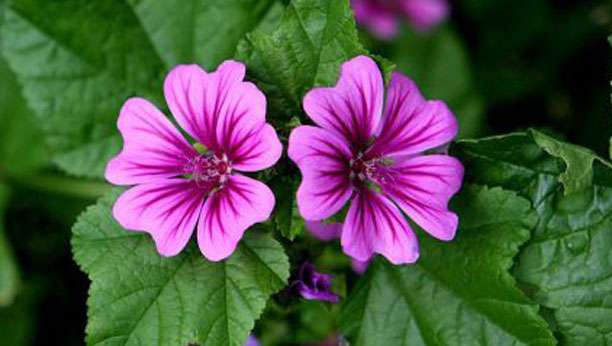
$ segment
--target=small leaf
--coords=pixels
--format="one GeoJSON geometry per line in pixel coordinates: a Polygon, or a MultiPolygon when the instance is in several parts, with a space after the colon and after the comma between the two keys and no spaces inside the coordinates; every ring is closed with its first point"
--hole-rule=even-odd
{"type": "Polygon", "coordinates": [[[111,214],[111,206],[118,194],[115,192],[107,196],[80,216],[73,229],[72,245],[75,259],[92,281],[88,303],[87,345],[185,345],[191,342],[203,345],[214,345],[218,344],[242,346],[262,311],[269,296],[285,285],[289,275],[289,262],[281,246],[269,236],[256,227],[246,232],[235,253],[226,261],[214,263],[206,261],[193,242],[179,256],[164,259],[156,251],[152,240],[145,234],[125,231],[114,220],[111,214]]]}
{"type": "MultiPolygon", "coordinates": [[[[285,123],[293,114],[301,112],[301,104],[304,94],[314,86],[332,86],[338,78],[340,64],[355,56],[367,53],[359,41],[351,8],[348,0],[293,0],[288,5],[276,31],[270,34],[259,31],[252,32],[238,47],[236,57],[246,62],[249,67],[249,73],[268,96],[272,115],[277,117],[281,116],[285,123]]],[[[383,71],[388,75],[389,63],[379,59],[383,71]]]]}
{"type": "Polygon", "coordinates": [[[491,189],[475,186],[466,186],[454,201],[453,209],[457,211],[461,220],[457,238],[446,244],[428,236],[420,237],[421,257],[415,265],[395,266],[378,257],[358,284],[343,309],[342,327],[352,337],[355,345],[544,345],[554,345],[555,341],[545,322],[537,313],[539,307],[530,301],[514,286],[515,282],[508,272],[520,247],[529,237],[529,231],[535,221],[529,202],[513,193],[497,188],[491,189]]]}

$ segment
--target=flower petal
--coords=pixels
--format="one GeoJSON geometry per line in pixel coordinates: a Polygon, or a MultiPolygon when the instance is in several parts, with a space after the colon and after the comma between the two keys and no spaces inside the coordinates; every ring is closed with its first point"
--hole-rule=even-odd
{"type": "Polygon", "coordinates": [[[327,241],[340,238],[342,231],[342,223],[332,222],[334,223],[329,223],[321,221],[310,221],[306,220],[305,223],[306,229],[316,238],[323,241],[327,241]]]}
{"type": "Polygon", "coordinates": [[[339,297],[334,293],[330,291],[321,291],[313,289],[309,287],[304,283],[300,281],[296,281],[292,286],[291,289],[298,292],[304,299],[309,300],[313,300],[326,301],[335,304],[339,302],[339,297]]]}
{"type": "Polygon", "coordinates": [[[217,137],[221,116],[225,113],[234,111],[235,103],[243,97],[248,100],[247,110],[252,113],[253,119],[257,119],[261,124],[265,119],[265,97],[261,95],[255,95],[247,89],[254,89],[250,87],[245,87],[243,82],[245,71],[244,65],[236,61],[228,60],[219,66],[215,72],[207,73],[197,65],[180,65],[171,70],[164,83],[164,93],[169,107],[177,121],[190,135],[211,150],[216,151],[220,149],[219,141],[217,137]]]}
{"type": "Polygon", "coordinates": [[[346,254],[359,261],[368,261],[375,252],[383,255],[391,262],[395,264],[413,263],[418,259],[419,255],[417,238],[400,212],[388,199],[367,188],[363,188],[355,197],[352,202],[345,221],[341,238],[341,243],[343,250],[346,254]]]}
{"type": "Polygon", "coordinates": [[[381,39],[390,39],[397,34],[398,28],[398,21],[395,14],[383,5],[370,0],[351,0],[351,6],[354,12],[356,20],[359,24],[366,26],[374,35],[381,39]]]}
{"type": "Polygon", "coordinates": [[[297,193],[297,201],[300,214],[307,220],[320,220],[330,217],[341,209],[351,196],[352,190],[349,179],[348,167],[351,154],[347,144],[340,139],[333,133],[326,130],[311,126],[300,126],[293,130],[289,139],[288,155],[298,166],[302,174],[302,181],[297,193]]]}
{"type": "Polygon", "coordinates": [[[156,244],[157,250],[162,256],[173,256],[177,254],[185,247],[193,232],[204,201],[205,191],[197,188],[193,182],[185,179],[169,179],[162,181],[139,185],[128,190],[121,195],[114,204],[113,211],[114,216],[121,226],[129,230],[144,231],[151,234],[156,244]]]}
{"type": "Polygon", "coordinates": [[[429,149],[436,148],[448,143],[457,135],[458,125],[455,117],[445,104],[440,101],[425,101],[414,83],[408,78],[400,73],[394,73],[389,87],[387,101],[382,128],[378,137],[368,151],[372,156],[395,155],[409,155],[421,153],[429,149]]]}
{"type": "Polygon", "coordinates": [[[460,189],[463,177],[463,166],[458,160],[452,157],[443,155],[427,155],[412,158],[393,166],[394,175],[391,181],[381,186],[383,192],[392,198],[399,207],[422,228],[436,238],[447,241],[454,238],[458,223],[457,215],[449,211],[447,207],[450,198],[460,189]]]}
{"type": "Polygon", "coordinates": [[[448,17],[449,13],[449,5],[446,0],[410,0],[410,1],[401,1],[401,8],[415,29],[419,31],[427,31],[431,29],[448,17]]]}
{"type": "Polygon", "coordinates": [[[307,114],[315,123],[323,128],[341,135],[357,151],[365,148],[378,126],[382,112],[384,86],[380,70],[374,61],[366,56],[359,56],[342,64],[339,81],[334,88],[314,88],[304,98],[303,105],[307,114]]]}
{"type": "Polygon", "coordinates": [[[282,152],[282,145],[274,128],[268,124],[264,124],[259,131],[254,131],[253,134],[243,138],[244,141],[242,145],[236,145],[229,154],[232,159],[232,166],[237,170],[247,172],[256,172],[271,167],[280,159],[282,152]]]}
{"type": "Polygon", "coordinates": [[[242,163],[245,167],[252,166],[268,167],[275,162],[271,160],[280,156],[281,149],[280,142],[274,130],[265,124],[266,104],[265,95],[252,83],[243,81],[244,75],[244,65],[234,61],[227,61],[210,77],[216,80],[219,87],[219,97],[216,101],[219,120],[216,132],[220,150],[227,155],[233,162],[242,163]],[[266,150],[273,151],[267,156],[261,152],[266,150]],[[263,164],[258,161],[263,158],[263,164]]]}
{"type": "Polygon", "coordinates": [[[204,205],[198,226],[197,238],[200,249],[206,258],[212,261],[218,261],[229,257],[233,252],[246,229],[256,223],[264,221],[269,218],[275,203],[274,195],[266,185],[256,180],[240,175],[232,175],[224,187],[210,196],[204,205]]]}
{"type": "Polygon", "coordinates": [[[358,274],[362,274],[365,273],[370,264],[371,260],[365,261],[360,261],[352,258],[351,262],[351,266],[354,272],[358,274]]]}
{"type": "Polygon", "coordinates": [[[121,110],[118,121],[118,127],[124,139],[123,150],[107,164],[105,175],[106,179],[113,184],[122,185],[130,185],[150,182],[183,174],[183,169],[186,164],[196,153],[192,146],[186,141],[180,133],[162,113],[147,100],[139,98],[133,98],[126,101],[121,110]]]}
{"type": "Polygon", "coordinates": [[[209,148],[214,148],[216,144],[215,131],[217,119],[215,114],[207,102],[211,94],[215,94],[217,90],[213,84],[209,75],[202,68],[197,65],[178,65],[172,69],[165,79],[164,86],[164,94],[169,108],[179,125],[191,136],[199,142],[209,148]]]}
{"type": "Polygon", "coordinates": [[[266,103],[265,95],[252,83],[243,81],[245,74],[245,66],[238,62],[229,60],[221,64],[216,71],[208,74],[195,65],[177,67],[169,75],[165,84],[166,97],[171,110],[183,128],[209,149],[219,154],[226,154],[236,169],[246,171],[256,171],[270,167],[279,159],[282,152],[282,146],[274,129],[265,123],[266,103]]]}

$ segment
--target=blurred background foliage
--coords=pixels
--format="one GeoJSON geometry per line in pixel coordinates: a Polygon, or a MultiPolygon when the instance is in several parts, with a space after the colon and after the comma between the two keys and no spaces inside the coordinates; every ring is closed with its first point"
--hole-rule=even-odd
{"type": "MultiPolygon", "coordinates": [[[[396,63],[398,69],[415,79],[427,97],[443,99],[449,103],[461,120],[461,137],[466,138],[505,133],[534,126],[578,144],[588,147],[606,156],[612,128],[610,113],[610,49],[607,39],[612,27],[612,6],[609,2],[593,0],[466,0],[452,2],[452,15],[448,22],[430,33],[418,35],[405,26],[400,36],[390,42],[379,42],[362,31],[362,40],[368,49],[396,63]]],[[[102,182],[64,176],[52,165],[39,129],[40,125],[23,99],[20,87],[4,60],[0,60],[0,345],[82,345],[86,320],[87,278],[73,262],[69,244],[71,227],[77,214],[109,188],[102,182]]],[[[334,332],[337,322],[337,309],[318,302],[305,302],[280,294],[269,305],[256,330],[265,343],[299,344],[335,340],[334,332]]],[[[297,260],[316,249],[319,266],[331,272],[349,268],[350,264],[339,252],[337,244],[320,245],[310,238],[292,247],[292,258],[297,260]]],[[[271,11],[270,19],[261,25],[263,29],[272,28],[278,19],[278,11],[271,11]]],[[[343,286],[355,282],[355,275],[336,280],[342,295],[343,286]]]]}

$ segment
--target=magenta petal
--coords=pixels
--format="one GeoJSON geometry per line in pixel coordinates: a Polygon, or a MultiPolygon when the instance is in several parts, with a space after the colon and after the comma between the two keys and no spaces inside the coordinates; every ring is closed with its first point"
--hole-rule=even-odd
{"type": "Polygon", "coordinates": [[[444,103],[440,101],[424,101],[416,85],[411,80],[400,73],[395,72],[393,76],[389,87],[387,101],[382,128],[378,137],[368,152],[375,156],[402,155],[411,155],[421,153],[429,149],[440,147],[454,139],[458,131],[458,126],[456,118],[444,103]]]}
{"type": "MultiPolygon", "coordinates": [[[[219,121],[217,129],[217,135],[219,146],[222,152],[226,154],[233,163],[234,168],[244,171],[258,171],[272,166],[280,158],[282,151],[282,146],[274,128],[265,123],[266,99],[262,92],[252,83],[240,81],[227,90],[220,102],[219,113],[219,121]]],[[[226,74],[235,76],[239,74],[235,70],[240,68],[243,64],[227,62],[221,66],[217,72],[219,79],[229,78],[226,74]]]]}
{"type": "Polygon", "coordinates": [[[196,140],[209,148],[214,148],[216,144],[215,135],[217,116],[212,110],[210,106],[207,102],[207,96],[217,91],[211,87],[211,78],[202,68],[197,65],[178,65],[170,71],[165,80],[164,85],[164,92],[166,100],[170,110],[180,126],[196,140]]]}
{"type": "Polygon", "coordinates": [[[349,179],[348,166],[351,154],[347,144],[340,139],[333,133],[326,130],[311,126],[300,126],[293,130],[290,136],[288,153],[290,158],[298,165],[302,174],[302,181],[297,193],[297,202],[300,213],[306,220],[320,220],[330,217],[341,209],[351,196],[352,190],[349,179]]]}
{"type": "Polygon", "coordinates": [[[449,5],[446,0],[407,0],[402,1],[401,8],[415,29],[419,31],[428,31],[446,19],[449,14],[449,5]]]}
{"type": "Polygon", "coordinates": [[[212,194],[207,200],[203,208],[198,227],[197,237],[200,250],[206,258],[212,261],[218,261],[229,257],[235,249],[244,232],[255,223],[262,222],[269,218],[275,203],[274,195],[266,185],[256,180],[240,175],[233,175],[222,189],[212,194]]]}
{"type": "Polygon", "coordinates": [[[153,105],[149,101],[139,98],[130,98],[122,107],[118,121],[118,127],[124,139],[123,150],[107,164],[105,175],[106,179],[113,184],[122,185],[130,185],[150,182],[183,174],[183,168],[190,158],[196,155],[195,151],[165,116],[153,105]]]}
{"type": "Polygon", "coordinates": [[[164,256],[173,256],[177,254],[185,247],[193,232],[204,201],[204,192],[196,187],[193,182],[182,179],[170,179],[162,181],[139,185],[128,190],[121,195],[114,204],[113,211],[114,216],[121,226],[129,230],[144,231],[152,235],[159,253],[164,256]]]}
{"type": "Polygon", "coordinates": [[[388,199],[371,190],[364,188],[355,197],[352,202],[345,221],[342,233],[341,242],[343,250],[346,254],[359,261],[367,261],[376,253],[380,253],[394,264],[414,263],[418,259],[419,255],[417,238],[400,212],[388,199]]]}
{"type": "Polygon", "coordinates": [[[460,189],[463,176],[463,166],[457,159],[443,155],[426,155],[412,158],[393,166],[394,175],[391,183],[382,185],[383,192],[390,196],[410,218],[431,235],[441,240],[450,240],[454,238],[457,229],[458,219],[456,214],[448,210],[447,205],[451,197],[460,189]]]}
{"type": "Polygon", "coordinates": [[[305,223],[306,228],[312,235],[318,239],[323,241],[327,241],[340,238],[342,231],[343,223],[328,223],[321,221],[310,221],[306,220],[305,223]]]}
{"type": "Polygon", "coordinates": [[[355,145],[358,151],[367,144],[377,128],[380,120],[382,111],[384,87],[382,78],[379,68],[373,60],[366,56],[359,56],[342,64],[339,81],[334,88],[316,88],[307,93],[302,104],[307,114],[316,124],[345,138],[347,142],[355,145]]]}
{"type": "Polygon", "coordinates": [[[237,117],[248,116],[254,127],[262,125],[265,119],[266,103],[265,97],[250,83],[243,83],[245,71],[244,65],[236,61],[228,60],[219,66],[215,72],[207,73],[197,65],[180,65],[171,70],[164,83],[164,93],[169,107],[180,126],[194,138],[213,151],[221,149],[218,136],[220,124],[223,116],[236,111],[245,112],[236,115],[237,117]]]}
{"type": "Polygon", "coordinates": [[[370,264],[371,260],[365,261],[361,261],[353,259],[352,258],[351,265],[351,266],[354,272],[358,274],[362,274],[366,271],[370,264]]]}
{"type": "Polygon", "coordinates": [[[233,167],[238,171],[251,172],[259,171],[273,166],[280,158],[282,154],[282,145],[274,128],[268,124],[264,124],[260,129],[247,137],[243,137],[243,144],[233,147],[231,153],[233,167]]]}
{"type": "MultiPolygon", "coordinates": [[[[218,86],[217,99],[210,101],[215,103],[219,120],[216,132],[220,150],[227,154],[231,161],[242,163],[246,166],[251,165],[254,171],[256,166],[262,166],[258,159],[266,156],[261,154],[262,150],[271,149],[275,151],[273,156],[280,153],[280,145],[275,133],[265,129],[266,99],[263,93],[252,83],[243,81],[244,75],[244,65],[234,61],[225,61],[211,77],[218,86]]],[[[270,166],[269,160],[265,163],[270,166]]]]}

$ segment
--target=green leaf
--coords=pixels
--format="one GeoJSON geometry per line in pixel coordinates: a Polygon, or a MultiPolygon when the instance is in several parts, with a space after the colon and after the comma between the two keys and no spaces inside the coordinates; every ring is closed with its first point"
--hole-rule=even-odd
{"type": "Polygon", "coordinates": [[[460,137],[473,137],[482,131],[483,113],[483,101],[473,85],[471,68],[465,47],[455,32],[448,27],[443,27],[428,35],[412,32],[406,32],[397,42],[390,53],[393,60],[397,62],[399,70],[414,79],[426,97],[444,100],[448,103],[460,121],[460,137]]]}
{"type": "Polygon", "coordinates": [[[513,273],[524,289],[540,304],[551,310],[555,324],[564,345],[605,345],[612,342],[612,302],[609,298],[612,294],[612,262],[609,257],[612,252],[612,170],[598,157],[585,157],[589,151],[552,140],[534,131],[472,141],[462,141],[455,146],[454,151],[464,163],[469,181],[512,189],[531,200],[537,212],[538,222],[530,241],[523,246],[513,273]],[[570,194],[564,193],[569,187],[575,190],[570,194]],[[587,167],[583,162],[591,162],[593,167],[587,167]],[[591,180],[592,186],[585,186],[591,180]]]}
{"type": "Polygon", "coordinates": [[[564,143],[535,130],[531,130],[530,133],[537,145],[551,155],[559,158],[563,160],[566,166],[566,171],[559,176],[559,181],[563,184],[566,194],[571,194],[582,190],[588,188],[592,185],[593,172],[592,170],[593,162],[597,157],[593,152],[585,148],[568,143],[564,143]]]}
{"type": "MultiPolygon", "coordinates": [[[[30,110],[23,99],[20,86],[18,85],[14,75],[4,60],[0,56],[0,106],[0,122],[2,126],[0,130],[0,171],[12,175],[19,175],[41,167],[48,161],[41,132],[34,120],[30,110]]],[[[0,1],[0,23],[1,25],[4,3],[0,1]]]]}
{"type": "Polygon", "coordinates": [[[276,228],[284,237],[290,240],[293,240],[303,232],[304,222],[297,210],[297,206],[295,197],[297,188],[297,184],[294,180],[286,176],[276,176],[270,183],[273,191],[277,199],[276,204],[276,209],[273,220],[276,228]]]}
{"type": "MultiPolygon", "coordinates": [[[[270,34],[258,31],[249,34],[246,39],[239,44],[236,57],[246,62],[249,67],[249,73],[268,96],[271,110],[271,116],[287,120],[290,116],[301,113],[301,103],[304,94],[314,86],[325,86],[332,85],[337,81],[340,65],[354,56],[367,53],[359,41],[352,12],[348,0],[293,0],[288,5],[276,31],[270,34]]],[[[385,73],[390,69],[390,64],[378,59],[385,73]]]]}
{"type": "Polygon", "coordinates": [[[529,230],[533,227],[535,219],[529,202],[513,193],[497,188],[492,189],[476,186],[465,186],[462,192],[454,199],[453,208],[460,216],[460,228],[454,242],[442,243],[428,236],[420,237],[421,257],[415,265],[394,266],[378,257],[347,299],[343,312],[342,323],[344,331],[359,345],[553,345],[555,341],[545,322],[538,314],[538,307],[523,295],[508,272],[520,247],[529,237],[529,230]]]}
{"type": "Polygon", "coordinates": [[[260,24],[271,8],[275,4],[275,0],[193,0],[183,1],[179,4],[169,1],[145,0],[127,0],[142,24],[156,50],[169,67],[177,64],[197,62],[208,69],[214,69],[224,60],[233,55],[238,42],[247,33],[260,24]]]}
{"type": "Polygon", "coordinates": [[[3,53],[23,86],[25,98],[38,117],[48,143],[54,154],[53,159],[63,170],[76,175],[101,177],[107,159],[118,151],[120,143],[115,121],[122,103],[132,95],[150,96],[152,90],[161,90],[161,73],[164,67],[129,6],[122,2],[99,2],[67,1],[57,2],[25,1],[12,1],[5,13],[5,22],[2,29],[3,43],[3,53]]]}
{"type": "Polygon", "coordinates": [[[248,231],[233,255],[226,261],[214,263],[206,261],[193,242],[178,256],[171,258],[163,258],[156,252],[153,242],[148,235],[124,231],[114,220],[111,214],[111,206],[118,194],[113,192],[81,215],[74,227],[72,243],[75,260],[88,275],[92,281],[88,306],[87,345],[186,345],[193,342],[202,345],[242,345],[263,309],[269,296],[285,285],[289,275],[289,264],[281,246],[268,235],[255,228],[248,231]]]}
{"type": "Polygon", "coordinates": [[[13,0],[5,14],[5,22],[2,29],[3,43],[2,51],[24,88],[24,96],[37,116],[53,155],[53,161],[66,172],[79,176],[102,177],[107,160],[120,149],[120,141],[115,123],[122,103],[131,96],[140,96],[153,100],[163,109],[165,104],[161,95],[163,78],[168,69],[177,63],[200,63],[210,68],[233,55],[237,42],[245,33],[259,24],[273,0],[258,1],[254,0],[208,0],[183,2],[179,5],[169,2],[141,0],[119,1],[95,1],[73,0],[60,1],[30,0],[13,0]]]}
{"type": "Polygon", "coordinates": [[[6,206],[8,195],[8,190],[4,184],[0,183],[0,307],[10,305],[13,301],[17,293],[19,284],[19,275],[16,263],[12,251],[5,234],[4,225],[4,210],[6,206]]]}

